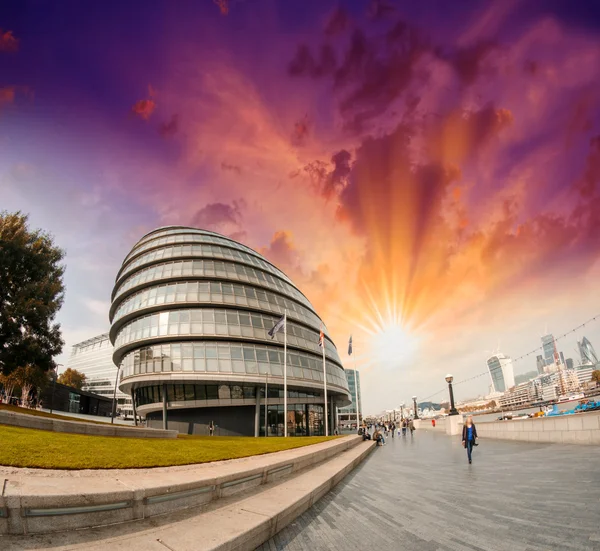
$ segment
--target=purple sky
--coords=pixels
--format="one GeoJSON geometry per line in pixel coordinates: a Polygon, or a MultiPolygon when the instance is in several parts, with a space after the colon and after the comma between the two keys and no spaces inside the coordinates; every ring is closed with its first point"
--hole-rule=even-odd
{"type": "MultiPolygon", "coordinates": [[[[600,6],[554,0],[431,2],[291,0],[195,0],[172,2],[102,2],[5,0],[0,7],[0,209],[27,211],[32,225],[50,230],[67,253],[66,302],[59,316],[66,341],[63,364],[73,344],[107,330],[110,293],[121,260],[141,235],[162,224],[192,224],[231,235],[266,255],[294,279],[323,316],[345,362],[347,336],[353,332],[367,412],[394,407],[414,394],[424,398],[443,387],[446,371],[460,380],[484,371],[486,356],[497,347],[514,358],[537,347],[545,330],[558,336],[600,312],[600,104],[600,6]]],[[[558,343],[566,357],[575,356],[575,340],[585,335],[600,349],[600,321],[558,343]]],[[[458,399],[486,392],[490,379],[482,377],[456,387],[458,399]]],[[[535,369],[535,355],[515,364],[516,373],[535,369]]]]}

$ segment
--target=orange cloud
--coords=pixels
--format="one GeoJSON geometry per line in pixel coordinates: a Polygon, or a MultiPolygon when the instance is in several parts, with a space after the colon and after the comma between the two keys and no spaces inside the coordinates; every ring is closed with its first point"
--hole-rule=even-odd
{"type": "Polygon", "coordinates": [[[156,107],[156,103],[151,99],[143,99],[135,103],[132,108],[132,111],[134,115],[139,117],[144,120],[148,120],[154,111],[156,107]]]}
{"type": "Polygon", "coordinates": [[[20,42],[19,39],[15,38],[12,31],[5,31],[3,32],[0,28],[0,52],[14,52],[18,51],[20,42]]]}
{"type": "Polygon", "coordinates": [[[13,103],[15,99],[16,95],[16,87],[4,87],[0,89],[0,109],[4,105],[13,103]]]}
{"type": "Polygon", "coordinates": [[[218,6],[220,11],[222,15],[228,15],[230,9],[229,4],[229,0],[213,0],[214,4],[218,6]]]}

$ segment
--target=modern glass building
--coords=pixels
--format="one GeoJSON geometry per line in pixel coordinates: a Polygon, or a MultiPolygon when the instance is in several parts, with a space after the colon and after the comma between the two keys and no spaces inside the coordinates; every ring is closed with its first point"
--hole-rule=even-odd
{"type": "Polygon", "coordinates": [[[599,363],[598,357],[592,345],[588,339],[584,336],[581,342],[578,342],[579,352],[580,350],[581,362],[582,364],[595,365],[599,363]]]}
{"type": "Polygon", "coordinates": [[[515,386],[514,372],[511,358],[499,353],[490,357],[487,361],[487,365],[489,370],[492,382],[494,392],[504,392],[515,386]]]}
{"type": "Polygon", "coordinates": [[[346,376],[351,397],[352,403],[348,406],[338,409],[338,420],[340,424],[347,425],[356,424],[357,419],[356,416],[358,406],[359,412],[359,420],[362,420],[362,399],[360,381],[360,373],[356,370],[350,369],[346,369],[346,376]],[[358,395],[358,402],[357,399],[357,393],[358,395]]]}
{"type": "MultiPolygon", "coordinates": [[[[83,391],[90,392],[113,400],[117,374],[117,367],[113,362],[113,347],[107,332],[76,344],[72,348],[71,355],[65,367],[77,370],[86,376],[86,381],[82,387],[83,391]]],[[[133,417],[132,397],[117,389],[117,402],[116,406],[117,412],[126,417],[133,417]]]]}
{"type": "Polygon", "coordinates": [[[110,312],[110,338],[114,345],[113,362],[121,367],[120,390],[133,396],[138,415],[145,416],[149,426],[165,427],[192,434],[207,434],[212,425],[217,435],[283,435],[285,421],[290,435],[324,434],[324,388],[322,350],[318,344],[321,325],[325,335],[327,389],[330,431],[334,428],[337,408],[351,403],[347,379],[335,346],[310,302],[285,274],[255,251],[233,240],[209,231],[179,226],[158,228],[141,238],[125,259],[116,279],[110,312]],[[272,339],[267,333],[286,311],[287,315],[287,360],[288,412],[284,414],[283,377],[284,333],[279,331],[272,339]]]}
{"type": "Polygon", "coordinates": [[[543,351],[544,359],[546,366],[555,364],[554,353],[555,342],[552,334],[542,336],[541,340],[542,340],[543,351]]]}

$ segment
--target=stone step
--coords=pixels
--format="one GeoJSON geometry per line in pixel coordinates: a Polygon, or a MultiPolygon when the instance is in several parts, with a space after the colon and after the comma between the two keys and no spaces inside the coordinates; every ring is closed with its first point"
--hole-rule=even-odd
{"type": "Polygon", "coordinates": [[[185,518],[170,521],[171,515],[162,518],[148,519],[133,523],[67,532],[32,536],[28,538],[8,536],[0,539],[3,551],[30,550],[51,548],[55,551],[67,551],[85,549],[89,551],[112,550],[209,551],[251,551],[272,537],[326,494],[361,462],[374,448],[374,442],[368,441],[358,444],[317,465],[311,466],[292,476],[246,492],[238,498],[225,498],[198,512],[188,512],[185,518]]]}

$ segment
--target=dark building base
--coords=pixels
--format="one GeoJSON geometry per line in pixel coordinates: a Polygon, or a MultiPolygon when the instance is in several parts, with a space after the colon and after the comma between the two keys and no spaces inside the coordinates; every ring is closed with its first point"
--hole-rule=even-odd
{"type": "MultiPolygon", "coordinates": [[[[231,406],[229,407],[199,408],[168,410],[167,417],[169,430],[176,430],[182,434],[209,435],[209,426],[212,422],[215,428],[214,435],[219,436],[255,436],[255,406],[231,406]]],[[[146,415],[147,426],[153,428],[163,428],[162,412],[153,412],[146,415]]]]}

